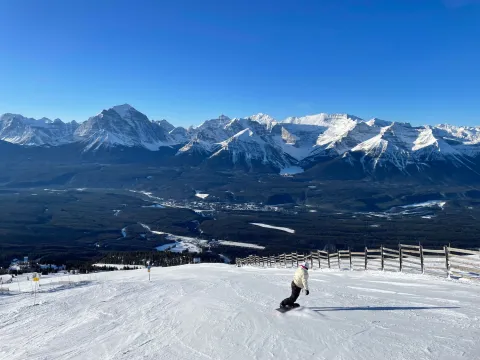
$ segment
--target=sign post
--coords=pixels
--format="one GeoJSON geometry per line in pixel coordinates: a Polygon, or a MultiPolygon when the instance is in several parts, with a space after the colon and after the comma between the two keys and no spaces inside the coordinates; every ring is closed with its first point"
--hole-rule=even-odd
{"type": "Polygon", "coordinates": [[[36,304],[36,299],[37,285],[40,279],[38,273],[34,273],[33,276],[32,281],[33,279],[34,285],[34,307],[36,304]]]}

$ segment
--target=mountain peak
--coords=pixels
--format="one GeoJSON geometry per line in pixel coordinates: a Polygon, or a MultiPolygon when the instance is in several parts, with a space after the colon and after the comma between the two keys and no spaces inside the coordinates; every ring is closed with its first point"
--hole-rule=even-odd
{"type": "Polygon", "coordinates": [[[135,110],[131,105],[127,104],[121,104],[123,105],[118,105],[111,108],[111,110],[113,110],[117,112],[122,118],[126,116],[131,110],[135,110]]]}
{"type": "Polygon", "coordinates": [[[169,132],[175,129],[175,126],[174,126],[165,119],[160,120],[152,121],[155,123],[165,130],[167,132],[169,132]]]}
{"type": "Polygon", "coordinates": [[[250,119],[264,125],[269,129],[271,129],[275,124],[276,126],[277,122],[274,118],[267,114],[262,113],[258,113],[249,117],[249,119],[250,119]]]}

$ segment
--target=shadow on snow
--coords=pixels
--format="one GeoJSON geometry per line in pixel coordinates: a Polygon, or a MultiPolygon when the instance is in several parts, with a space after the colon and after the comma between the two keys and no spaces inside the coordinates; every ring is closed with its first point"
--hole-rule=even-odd
{"type": "Polygon", "coordinates": [[[338,311],[386,311],[419,310],[428,310],[451,309],[457,309],[460,307],[442,307],[430,306],[432,307],[425,306],[421,306],[417,307],[413,306],[404,306],[406,307],[398,306],[365,306],[361,307],[306,307],[313,311],[319,312],[338,311]]]}

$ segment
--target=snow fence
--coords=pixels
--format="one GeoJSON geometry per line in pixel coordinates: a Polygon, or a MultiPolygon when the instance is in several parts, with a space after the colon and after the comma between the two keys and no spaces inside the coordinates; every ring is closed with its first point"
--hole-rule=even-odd
{"type": "Polygon", "coordinates": [[[304,254],[294,253],[275,256],[261,256],[251,255],[245,258],[236,258],[236,266],[283,267],[297,267],[301,262],[309,261],[312,269],[335,268],[342,270],[375,270],[420,273],[458,278],[466,278],[480,280],[480,251],[460,249],[448,246],[438,249],[427,249],[420,245],[408,245],[400,244],[398,249],[383,247],[372,249],[365,248],[363,252],[354,252],[350,250],[339,250],[334,253],[319,250],[304,254]]]}

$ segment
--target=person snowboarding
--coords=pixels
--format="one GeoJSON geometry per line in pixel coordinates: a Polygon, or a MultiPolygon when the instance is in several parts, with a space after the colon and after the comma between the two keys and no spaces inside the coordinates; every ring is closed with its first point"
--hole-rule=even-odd
{"type": "Polygon", "coordinates": [[[308,261],[306,261],[299,266],[296,271],[294,275],[293,280],[291,284],[291,295],[280,303],[280,307],[281,309],[297,307],[301,305],[294,303],[298,298],[302,289],[306,290],[305,291],[305,295],[309,296],[308,279],[309,276],[308,271],[310,265],[308,261]]]}

